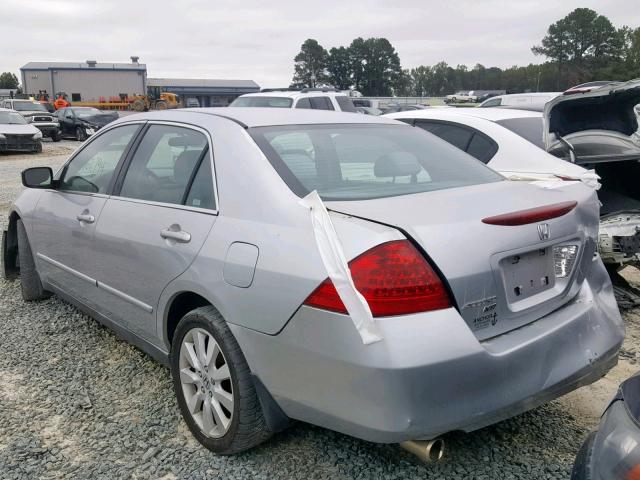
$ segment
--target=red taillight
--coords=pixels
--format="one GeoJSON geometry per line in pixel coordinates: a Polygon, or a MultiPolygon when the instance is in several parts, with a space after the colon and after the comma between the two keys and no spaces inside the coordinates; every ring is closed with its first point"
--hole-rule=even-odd
{"type": "MultiPolygon", "coordinates": [[[[348,263],[355,286],[367,301],[374,317],[393,316],[447,308],[452,305],[442,282],[438,276],[414,246],[407,239],[385,243],[372,248],[348,263]]],[[[305,300],[304,305],[347,314],[346,309],[330,279],[328,278],[305,300]]]]}
{"type": "Polygon", "coordinates": [[[562,216],[574,209],[577,205],[577,201],[568,201],[555,204],[503,214],[482,219],[483,223],[492,225],[515,226],[529,224],[562,216]]]}

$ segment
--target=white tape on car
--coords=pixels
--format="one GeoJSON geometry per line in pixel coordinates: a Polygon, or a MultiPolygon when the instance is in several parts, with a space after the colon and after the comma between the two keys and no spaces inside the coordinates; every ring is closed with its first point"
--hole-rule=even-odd
{"type": "Polygon", "coordinates": [[[320,255],[327,272],[348,312],[364,344],[370,344],[382,340],[382,335],[373,317],[367,301],[356,288],[340,241],[338,237],[326,207],[315,190],[298,202],[303,206],[309,209],[316,242],[320,255]]]}

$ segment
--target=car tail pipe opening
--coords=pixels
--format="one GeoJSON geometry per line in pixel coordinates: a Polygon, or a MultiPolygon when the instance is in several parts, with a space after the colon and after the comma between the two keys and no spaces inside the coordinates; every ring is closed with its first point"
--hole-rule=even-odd
{"type": "Polygon", "coordinates": [[[423,463],[436,463],[444,458],[445,443],[442,437],[430,440],[412,440],[399,443],[402,448],[418,457],[423,463]]]}

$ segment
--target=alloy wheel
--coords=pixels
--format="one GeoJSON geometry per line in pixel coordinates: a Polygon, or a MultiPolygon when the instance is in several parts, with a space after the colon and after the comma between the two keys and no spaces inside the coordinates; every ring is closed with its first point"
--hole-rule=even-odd
{"type": "Polygon", "coordinates": [[[229,366],[218,343],[209,332],[201,328],[194,328],[186,333],[181,343],[179,360],[180,380],[184,397],[189,413],[204,435],[214,438],[222,437],[228,430],[232,421],[234,406],[234,395],[229,366]]]}

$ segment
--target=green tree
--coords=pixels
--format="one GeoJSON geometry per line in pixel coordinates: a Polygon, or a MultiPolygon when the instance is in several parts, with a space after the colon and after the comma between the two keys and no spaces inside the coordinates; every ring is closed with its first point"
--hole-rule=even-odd
{"type": "Polygon", "coordinates": [[[412,81],[413,95],[418,96],[428,96],[432,94],[432,76],[431,67],[427,66],[420,66],[413,69],[411,69],[410,73],[412,81]]]}
{"type": "Polygon", "coordinates": [[[15,89],[18,87],[19,83],[18,79],[14,73],[8,72],[3,72],[0,76],[0,88],[5,89],[15,89]]]}
{"type": "Polygon", "coordinates": [[[301,51],[294,57],[294,69],[293,84],[308,87],[315,87],[318,85],[322,85],[327,83],[329,79],[327,69],[329,54],[315,39],[308,39],[301,45],[301,51]]]}
{"type": "Polygon", "coordinates": [[[414,91],[413,80],[410,70],[402,70],[397,76],[394,81],[392,87],[393,91],[393,95],[398,96],[410,96],[414,95],[414,91]]]}
{"type": "Polygon", "coordinates": [[[363,94],[371,96],[390,96],[393,92],[393,87],[397,82],[399,77],[402,73],[399,57],[391,43],[385,38],[369,38],[363,42],[362,49],[364,56],[360,58],[359,65],[363,75],[359,89],[363,94]]]}
{"type": "Polygon", "coordinates": [[[334,86],[343,90],[349,89],[352,84],[352,76],[351,61],[348,48],[342,46],[330,49],[327,65],[327,69],[329,73],[329,77],[330,81],[334,86]]]}

